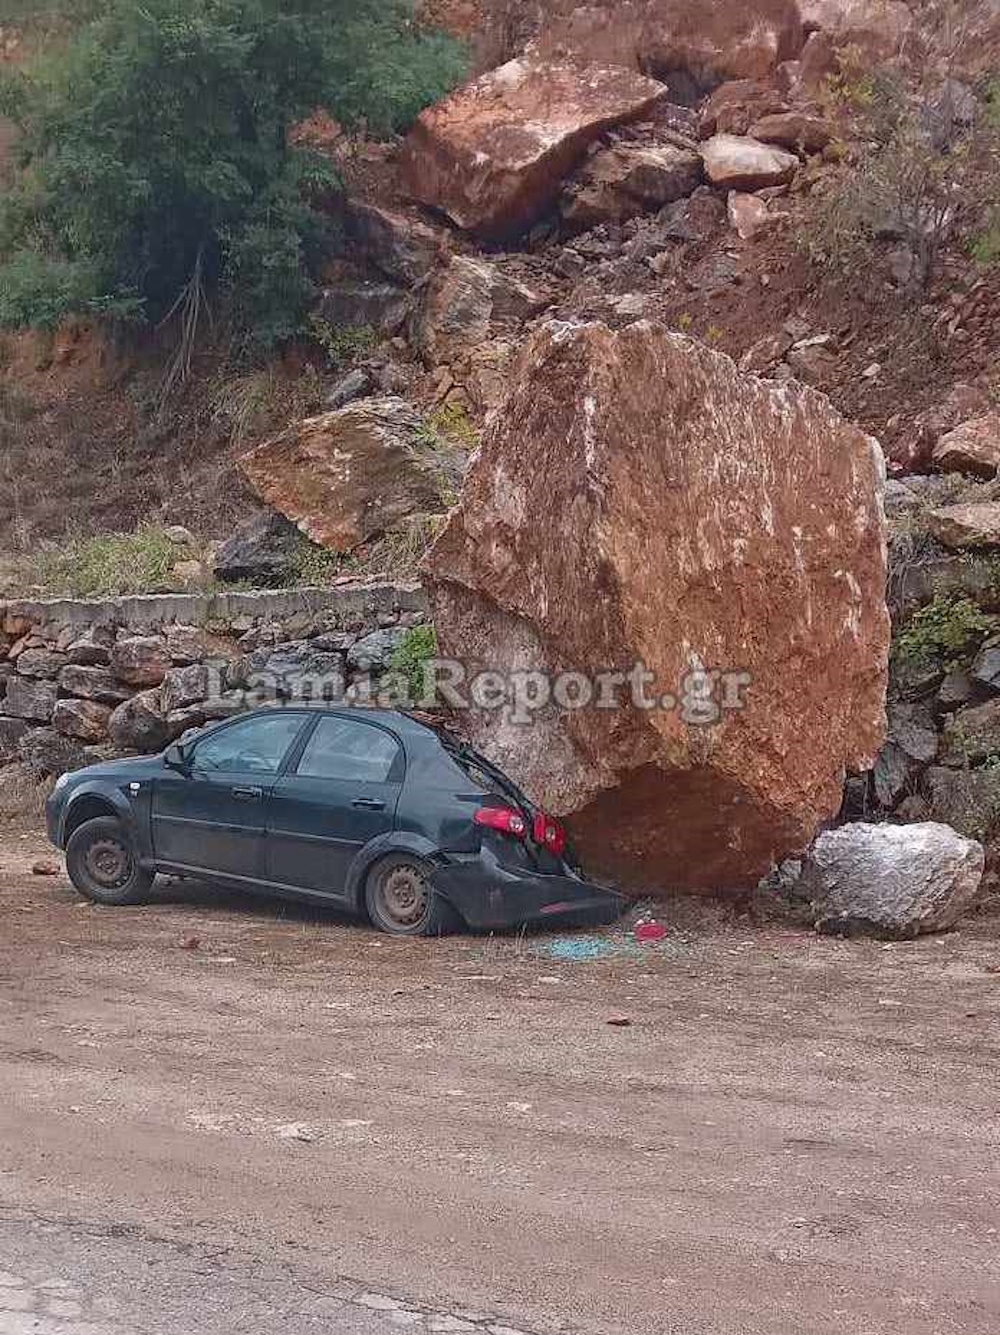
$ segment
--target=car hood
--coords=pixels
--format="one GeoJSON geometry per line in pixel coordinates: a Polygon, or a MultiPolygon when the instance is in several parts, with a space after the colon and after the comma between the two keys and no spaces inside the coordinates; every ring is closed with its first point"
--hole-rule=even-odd
{"type": "Polygon", "coordinates": [[[147,778],[163,771],[165,767],[162,755],[151,757],[133,757],[98,763],[72,773],[71,778],[73,785],[93,779],[127,780],[147,778]]]}

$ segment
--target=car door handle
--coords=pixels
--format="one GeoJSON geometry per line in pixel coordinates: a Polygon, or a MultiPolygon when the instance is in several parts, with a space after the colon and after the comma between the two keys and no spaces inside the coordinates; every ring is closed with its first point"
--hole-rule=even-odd
{"type": "Polygon", "coordinates": [[[352,803],[353,807],[367,810],[380,811],[385,809],[385,802],[376,799],[366,798],[357,798],[352,803]]]}
{"type": "Polygon", "coordinates": [[[231,791],[233,797],[242,801],[260,801],[263,796],[263,789],[259,787],[234,787],[231,791]]]}

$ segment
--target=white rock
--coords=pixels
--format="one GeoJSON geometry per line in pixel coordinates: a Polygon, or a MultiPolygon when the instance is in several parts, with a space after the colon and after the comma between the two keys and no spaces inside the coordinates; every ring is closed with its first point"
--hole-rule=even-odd
{"type": "Polygon", "coordinates": [[[812,896],[818,929],[830,932],[869,931],[877,935],[906,938],[951,927],[972,904],[978,892],[984,868],[984,849],[944,824],[927,822],[908,825],[849,824],[823,834],[815,842],[805,862],[802,887],[812,896]]]}

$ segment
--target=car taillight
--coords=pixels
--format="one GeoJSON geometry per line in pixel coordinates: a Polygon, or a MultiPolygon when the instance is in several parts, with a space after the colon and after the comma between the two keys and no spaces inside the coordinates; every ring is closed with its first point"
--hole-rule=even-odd
{"type": "Polygon", "coordinates": [[[534,841],[557,857],[564,853],[567,841],[566,832],[563,826],[553,818],[543,813],[539,813],[534,819],[533,830],[534,841]]]}
{"type": "Polygon", "coordinates": [[[523,815],[515,809],[508,807],[483,807],[476,812],[474,819],[476,824],[504,833],[519,839],[524,839],[527,832],[527,824],[523,815]]]}

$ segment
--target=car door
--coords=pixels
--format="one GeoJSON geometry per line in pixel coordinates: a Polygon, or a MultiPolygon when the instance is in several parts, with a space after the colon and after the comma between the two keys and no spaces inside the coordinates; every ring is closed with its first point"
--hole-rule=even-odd
{"type": "Polygon", "coordinates": [[[154,854],[158,865],[244,879],[259,879],[262,875],[266,803],[283,763],[309,719],[304,713],[272,710],[230,723],[192,744],[187,772],[170,771],[156,781],[152,809],[154,854]]]}
{"type": "Polygon", "coordinates": [[[316,721],[297,762],[276,782],[268,806],[266,844],[267,879],[275,885],[337,896],[343,894],[348,870],[358,851],[371,840],[392,829],[405,770],[404,750],[395,734],[375,722],[339,715],[323,715],[316,721]]]}

